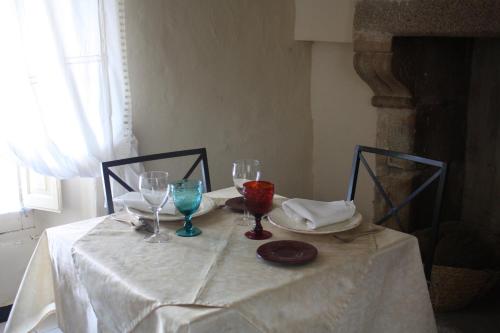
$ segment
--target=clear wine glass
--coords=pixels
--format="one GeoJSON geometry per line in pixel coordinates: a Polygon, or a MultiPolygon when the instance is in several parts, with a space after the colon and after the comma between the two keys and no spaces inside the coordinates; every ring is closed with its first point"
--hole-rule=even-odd
{"type": "Polygon", "coordinates": [[[152,243],[166,243],[170,238],[168,234],[159,230],[159,213],[168,200],[170,187],[168,181],[168,173],[161,171],[149,171],[141,174],[139,181],[139,188],[143,198],[150,207],[155,216],[154,230],[154,234],[145,238],[146,241],[152,243]]]}
{"type": "Polygon", "coordinates": [[[253,181],[260,180],[261,176],[261,165],[260,161],[252,159],[241,159],[233,162],[233,166],[232,171],[233,181],[234,185],[238,192],[242,195],[239,199],[241,202],[241,206],[245,207],[243,216],[237,217],[235,221],[237,225],[243,226],[247,226],[254,221],[248,212],[248,211],[244,205],[243,196],[243,184],[249,181],[253,181]]]}

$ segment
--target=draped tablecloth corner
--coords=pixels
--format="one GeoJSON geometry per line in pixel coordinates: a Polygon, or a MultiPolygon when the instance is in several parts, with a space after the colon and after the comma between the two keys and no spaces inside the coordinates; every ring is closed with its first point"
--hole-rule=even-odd
{"type": "MultiPolygon", "coordinates": [[[[208,214],[195,219],[193,223],[203,230],[201,237],[189,238],[175,237],[167,244],[146,244],[141,234],[131,231],[127,225],[108,219],[96,219],[49,229],[35,252],[34,257],[45,258],[38,263],[33,258],[25,276],[9,324],[12,332],[20,332],[21,313],[32,319],[43,312],[42,307],[55,301],[60,328],[68,332],[147,332],[154,331],[199,333],[219,331],[250,332],[280,331],[295,332],[364,332],[437,332],[417,243],[414,237],[390,230],[362,237],[350,242],[343,242],[332,236],[315,236],[294,234],[265,223],[265,227],[273,232],[273,239],[295,239],[310,242],[318,248],[319,254],[315,262],[299,267],[286,267],[268,264],[256,258],[255,249],[265,241],[247,240],[243,235],[246,229],[234,223],[235,214],[226,209],[217,209],[208,214]],[[30,307],[28,303],[30,292],[47,289],[47,294],[40,298],[40,307],[30,307]],[[43,279],[37,280],[36,269],[44,274],[43,279]]],[[[207,194],[215,198],[229,198],[237,195],[233,188],[207,194]]],[[[182,222],[162,222],[162,228],[172,232],[181,226],[182,222]]]]}

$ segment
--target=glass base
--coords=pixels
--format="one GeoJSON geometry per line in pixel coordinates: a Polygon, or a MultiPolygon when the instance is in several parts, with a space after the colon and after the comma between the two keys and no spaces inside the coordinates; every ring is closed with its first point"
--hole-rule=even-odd
{"type": "Polygon", "coordinates": [[[267,239],[272,237],[272,233],[266,230],[262,230],[261,232],[256,232],[252,230],[245,233],[245,236],[250,239],[255,240],[262,240],[267,239]]]}
{"type": "Polygon", "coordinates": [[[235,224],[239,226],[247,226],[245,227],[253,226],[254,220],[254,219],[255,218],[244,215],[243,216],[239,216],[235,218],[235,224]]]}
{"type": "Polygon", "coordinates": [[[170,240],[170,236],[166,233],[161,232],[158,234],[152,234],[154,235],[147,236],[144,238],[146,242],[151,243],[165,243],[169,241],[170,240]]]}
{"type": "Polygon", "coordinates": [[[176,231],[176,235],[178,236],[185,237],[192,237],[200,235],[203,232],[198,228],[193,226],[189,231],[184,228],[182,228],[176,231]]]}

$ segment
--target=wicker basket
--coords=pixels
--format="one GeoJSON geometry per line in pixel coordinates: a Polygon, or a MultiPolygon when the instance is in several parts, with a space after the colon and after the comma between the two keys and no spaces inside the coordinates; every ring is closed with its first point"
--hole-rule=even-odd
{"type": "Polygon", "coordinates": [[[433,265],[431,281],[429,290],[433,307],[436,312],[454,311],[463,308],[469,304],[475,299],[485,294],[499,281],[499,272],[484,270],[477,270],[445,266],[433,265]]]}

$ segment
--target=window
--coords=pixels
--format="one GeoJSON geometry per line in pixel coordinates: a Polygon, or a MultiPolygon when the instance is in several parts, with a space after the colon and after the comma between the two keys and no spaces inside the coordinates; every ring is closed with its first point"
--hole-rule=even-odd
{"type": "MultiPolygon", "coordinates": [[[[137,143],[132,133],[131,124],[131,104],[128,82],[123,0],[60,1],[56,0],[0,0],[0,38],[3,46],[0,55],[0,139],[1,152],[0,182],[5,183],[0,189],[0,213],[27,207],[60,211],[59,181],[38,175],[34,171],[61,179],[69,179],[75,177],[100,177],[100,161],[135,156],[137,143]],[[18,169],[4,154],[7,141],[9,148],[23,165],[28,166],[31,170],[18,169]]],[[[133,177],[133,171],[126,171],[133,177]]]]}
{"type": "Polygon", "coordinates": [[[56,212],[60,212],[62,208],[61,199],[60,181],[52,177],[43,176],[31,170],[19,166],[6,149],[5,143],[0,144],[0,185],[0,214],[19,212],[24,208],[28,208],[56,212]]]}
{"type": "Polygon", "coordinates": [[[34,227],[33,214],[26,212],[25,208],[56,212],[62,211],[61,198],[60,182],[54,178],[42,176],[24,168],[20,168],[7,150],[4,142],[0,147],[0,233],[13,232],[23,229],[34,227]]]}

